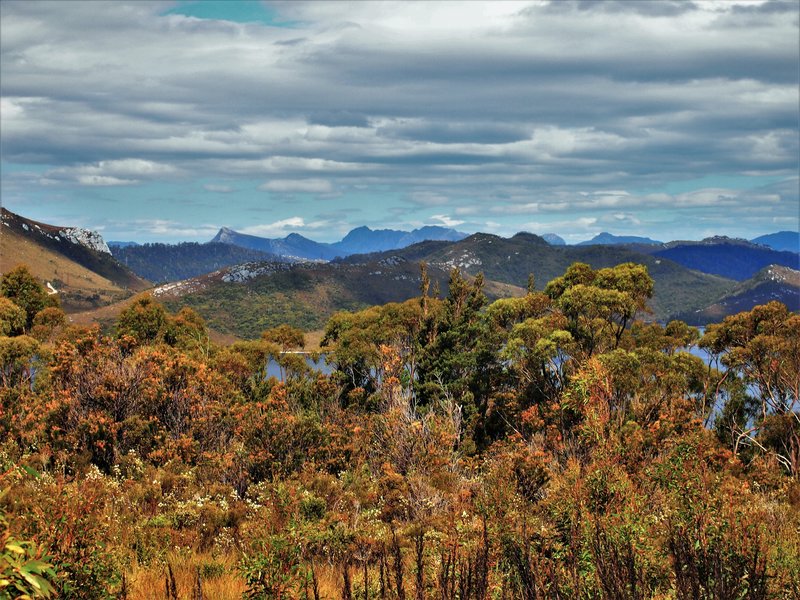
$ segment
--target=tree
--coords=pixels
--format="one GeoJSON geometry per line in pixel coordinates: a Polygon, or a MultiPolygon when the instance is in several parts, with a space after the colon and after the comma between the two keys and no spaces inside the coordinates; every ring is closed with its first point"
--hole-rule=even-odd
{"type": "Polygon", "coordinates": [[[35,315],[44,308],[50,306],[56,306],[58,302],[55,296],[49,296],[39,281],[33,276],[25,265],[20,265],[3,276],[0,282],[0,294],[12,301],[24,310],[26,315],[26,328],[31,326],[35,315]]]}
{"type": "Polygon", "coordinates": [[[136,344],[140,345],[162,341],[168,321],[168,315],[163,306],[148,295],[139,297],[128,307],[121,312],[117,323],[117,338],[128,336],[133,339],[136,344]]]}
{"type": "Polygon", "coordinates": [[[17,335],[23,332],[26,322],[26,313],[22,308],[7,298],[0,296],[0,335],[17,335]]]}
{"type": "Polygon", "coordinates": [[[774,301],[726,318],[723,323],[709,327],[700,344],[714,356],[721,357],[721,362],[732,373],[741,377],[756,393],[761,406],[759,419],[737,433],[740,439],[746,442],[771,453],[791,473],[797,477],[800,472],[800,315],[791,313],[783,303],[774,301]]]}
{"type": "Polygon", "coordinates": [[[305,347],[305,336],[303,330],[284,324],[277,327],[265,330],[261,336],[264,340],[278,345],[284,353],[293,350],[298,350],[305,347]]]}
{"type": "Polygon", "coordinates": [[[646,302],[653,295],[653,282],[644,266],[628,263],[594,271],[586,264],[574,263],[563,276],[555,279],[546,286],[545,291],[569,320],[569,329],[587,356],[618,347],[625,331],[639,313],[647,310],[646,302]]]}

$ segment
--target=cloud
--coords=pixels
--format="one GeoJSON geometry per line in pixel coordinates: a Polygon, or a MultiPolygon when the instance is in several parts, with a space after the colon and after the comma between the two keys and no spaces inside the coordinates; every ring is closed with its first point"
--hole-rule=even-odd
{"type": "MultiPolygon", "coordinates": [[[[133,216],[145,217],[156,186],[167,183],[181,189],[175,195],[208,194],[209,204],[220,203],[211,195],[256,188],[275,194],[310,194],[300,214],[307,224],[314,222],[315,202],[335,193],[344,207],[362,206],[372,223],[399,210],[407,219],[424,220],[427,206],[452,206],[450,216],[471,219],[463,225],[482,227],[490,219],[505,231],[517,225],[520,214],[567,223],[566,215],[617,221],[620,227],[662,227],[665,210],[673,222],[691,230],[715,206],[724,206],[737,227],[762,226],[745,208],[764,205],[767,219],[797,219],[795,192],[789,185],[756,193],[767,179],[795,176],[800,148],[797,133],[800,100],[797,2],[540,1],[510,2],[375,3],[277,2],[268,11],[281,27],[223,16],[213,19],[166,13],[162,2],[6,2],[0,24],[0,134],[3,148],[2,195],[21,205],[53,203],[62,194],[79,213],[106,210],[110,192],[126,192],[133,216]],[[752,178],[749,185],[704,184],[680,193],[670,192],[677,183],[730,174],[752,178]],[[7,165],[43,168],[27,182],[7,165]],[[641,225],[613,218],[614,214],[635,214],[641,225]]],[[[221,220],[275,207],[261,196],[238,194],[221,214],[192,217],[221,220]]]]}
{"type": "Polygon", "coordinates": [[[105,225],[100,225],[93,227],[101,230],[110,229],[118,231],[123,230],[140,239],[144,236],[166,237],[183,239],[190,238],[204,238],[209,239],[217,233],[218,227],[212,224],[192,225],[184,222],[162,219],[139,219],[126,222],[112,221],[105,225]]]}
{"type": "Polygon", "coordinates": [[[228,185],[214,184],[204,184],[203,187],[206,191],[217,193],[230,193],[236,190],[234,187],[228,185]]]}
{"type": "Polygon", "coordinates": [[[330,181],[319,179],[291,180],[281,180],[275,179],[259,186],[259,190],[266,191],[284,193],[302,193],[321,194],[330,193],[333,188],[330,181]]]}
{"type": "MultiPolygon", "coordinates": [[[[76,180],[79,184],[87,186],[107,186],[130,185],[136,184],[138,180],[124,179],[110,176],[94,175],[77,175],[76,180]]],[[[50,182],[57,183],[53,180],[49,179],[50,182]]]]}
{"type": "Polygon", "coordinates": [[[446,215],[433,215],[428,219],[431,221],[437,221],[436,225],[437,224],[443,225],[447,227],[454,227],[463,224],[465,221],[452,218],[446,215]]]}
{"type": "Polygon", "coordinates": [[[423,191],[415,191],[410,194],[409,201],[413,204],[424,207],[445,205],[449,203],[449,199],[446,195],[430,190],[425,190],[423,191]]]}
{"type": "Polygon", "coordinates": [[[73,182],[87,186],[104,186],[131,185],[139,183],[143,179],[156,179],[173,176],[178,172],[176,168],[170,165],[146,160],[129,158],[117,160],[101,161],[95,164],[81,165],[70,167],[65,167],[47,171],[42,178],[43,182],[48,185],[56,185],[60,182],[73,182]]]}
{"type": "Polygon", "coordinates": [[[301,217],[292,217],[265,224],[251,225],[237,230],[242,233],[264,237],[275,237],[284,235],[306,227],[305,220],[301,217]]]}

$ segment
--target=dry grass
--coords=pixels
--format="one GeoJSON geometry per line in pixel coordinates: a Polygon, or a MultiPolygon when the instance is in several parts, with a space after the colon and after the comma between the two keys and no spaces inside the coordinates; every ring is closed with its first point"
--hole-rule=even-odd
{"type": "Polygon", "coordinates": [[[325,333],[323,329],[315,330],[316,331],[305,332],[305,346],[304,350],[309,352],[320,351],[320,344],[325,333]]]}
{"type": "Polygon", "coordinates": [[[132,296],[123,300],[104,306],[94,309],[72,313],[69,316],[69,320],[72,324],[87,326],[97,323],[102,326],[108,324],[116,322],[122,310],[129,306],[137,296],[132,296]]]}
{"type": "Polygon", "coordinates": [[[113,292],[120,293],[124,291],[107,279],[69,259],[28,240],[5,227],[3,233],[0,237],[0,269],[5,273],[21,263],[25,263],[34,275],[44,281],[61,280],[63,289],[70,291],[93,292],[113,292]]]}
{"type": "MultiPolygon", "coordinates": [[[[216,559],[208,554],[196,554],[189,557],[173,554],[168,559],[172,569],[179,598],[189,599],[193,597],[197,579],[197,570],[207,574],[201,578],[202,591],[204,600],[240,600],[246,589],[245,581],[236,570],[236,559],[231,556],[216,559]],[[221,566],[222,573],[213,572],[221,566]]],[[[129,600],[151,600],[165,598],[165,581],[167,577],[167,569],[162,565],[153,565],[148,567],[134,566],[127,574],[129,600]]]]}
{"type": "MultiPolygon", "coordinates": [[[[196,588],[197,570],[209,572],[208,566],[212,565],[212,570],[217,570],[221,567],[222,572],[211,576],[201,577],[202,592],[204,600],[240,600],[247,588],[245,581],[237,571],[238,557],[231,555],[215,558],[209,554],[193,554],[189,556],[171,553],[167,560],[172,568],[179,599],[187,599],[194,598],[193,593],[196,588]]],[[[165,581],[168,576],[167,568],[162,565],[141,566],[135,565],[126,573],[128,589],[128,600],[153,600],[165,598],[165,581]]],[[[341,574],[330,566],[324,564],[317,565],[318,585],[319,593],[321,598],[333,600],[341,597],[341,574]]],[[[354,592],[362,582],[357,569],[353,568],[351,572],[354,592]]]]}

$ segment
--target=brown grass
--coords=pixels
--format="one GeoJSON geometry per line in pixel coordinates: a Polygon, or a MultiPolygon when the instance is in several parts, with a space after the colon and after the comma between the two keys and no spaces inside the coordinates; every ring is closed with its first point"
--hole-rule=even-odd
{"type": "MultiPolygon", "coordinates": [[[[202,579],[203,599],[208,600],[240,600],[247,586],[236,569],[236,559],[231,556],[216,559],[208,554],[194,554],[189,557],[172,553],[168,558],[175,578],[179,598],[192,599],[196,583],[197,569],[210,564],[221,565],[224,570],[222,574],[202,579]]],[[[165,598],[165,580],[167,576],[166,566],[153,565],[148,567],[134,566],[126,575],[130,600],[151,600],[165,598]]]]}
{"type": "Polygon", "coordinates": [[[308,332],[305,332],[305,346],[304,350],[310,352],[320,351],[320,344],[324,335],[324,330],[319,330],[312,331],[308,332]]]}
{"type": "MultiPolygon", "coordinates": [[[[196,584],[197,569],[209,564],[221,565],[225,571],[218,576],[203,578],[201,582],[204,600],[240,600],[247,588],[246,583],[237,570],[238,557],[231,555],[215,558],[210,554],[193,554],[189,556],[174,553],[170,553],[167,559],[172,568],[179,599],[192,599],[196,584]]],[[[165,598],[165,580],[167,576],[167,567],[163,565],[140,566],[135,564],[126,574],[129,600],[156,600],[165,598]]],[[[320,598],[333,600],[341,597],[341,573],[324,564],[317,565],[320,598]]],[[[354,591],[362,581],[358,570],[354,568],[351,570],[354,591]]]]}
{"type": "Polygon", "coordinates": [[[63,289],[72,291],[91,292],[113,292],[120,293],[124,291],[107,279],[95,273],[73,261],[41,246],[4,227],[0,240],[0,271],[7,272],[22,263],[26,264],[34,275],[44,281],[60,280],[64,282],[63,289]]]}

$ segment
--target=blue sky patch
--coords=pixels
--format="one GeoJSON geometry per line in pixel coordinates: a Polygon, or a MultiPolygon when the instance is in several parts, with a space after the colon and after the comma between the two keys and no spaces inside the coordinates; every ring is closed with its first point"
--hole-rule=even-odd
{"type": "Polygon", "coordinates": [[[181,2],[176,6],[164,12],[163,15],[176,14],[204,19],[223,20],[242,23],[260,23],[271,26],[280,27],[292,27],[294,23],[281,21],[276,11],[259,0],[198,0],[181,2]]]}

